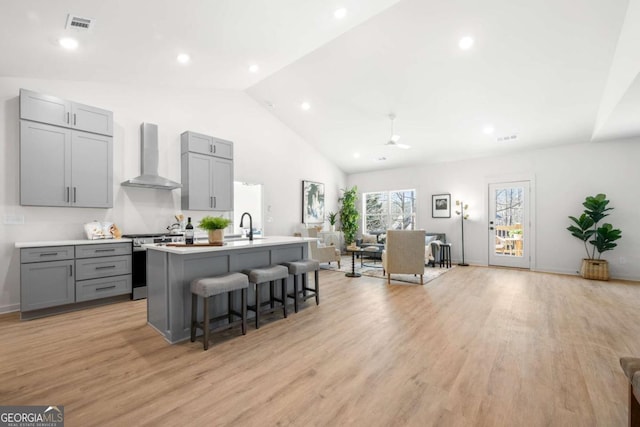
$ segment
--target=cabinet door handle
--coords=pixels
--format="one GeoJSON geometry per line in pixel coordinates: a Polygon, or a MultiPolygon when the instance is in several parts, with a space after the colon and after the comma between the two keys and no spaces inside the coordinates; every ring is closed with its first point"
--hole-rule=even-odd
{"type": "Polygon", "coordinates": [[[115,251],[115,248],[112,248],[108,249],[96,249],[95,252],[111,252],[115,251]]]}
{"type": "Polygon", "coordinates": [[[70,267],[70,272],[69,276],[72,277],[73,275],[73,265],[68,266],[70,267]]]}
{"type": "Polygon", "coordinates": [[[213,153],[213,144],[210,144],[210,152],[213,153]]]}
{"type": "Polygon", "coordinates": [[[106,290],[115,288],[117,286],[115,285],[111,285],[113,286],[109,286],[98,288],[96,288],[96,291],[106,290]]]}
{"type": "Polygon", "coordinates": [[[66,114],[66,123],[69,124],[70,120],[70,114],[68,111],[66,114]]]}
{"type": "Polygon", "coordinates": [[[40,254],[41,258],[43,256],[55,256],[59,253],[55,252],[52,252],[48,253],[42,253],[40,254]]]}
{"type": "Polygon", "coordinates": [[[111,265],[109,266],[103,266],[95,267],[96,270],[109,269],[116,268],[116,265],[111,265]]]}
{"type": "Polygon", "coordinates": [[[66,188],[66,202],[69,203],[70,201],[70,188],[68,185],[66,188]]]}
{"type": "Polygon", "coordinates": [[[213,197],[210,197],[210,208],[214,207],[213,206],[213,197]]]}
{"type": "Polygon", "coordinates": [[[216,208],[217,206],[217,201],[215,195],[213,198],[213,207],[216,208]]]}
{"type": "Polygon", "coordinates": [[[215,155],[216,151],[216,145],[213,145],[213,152],[215,155]]]}
{"type": "Polygon", "coordinates": [[[73,124],[75,127],[76,123],[76,113],[74,113],[73,116],[73,124]]]}
{"type": "Polygon", "coordinates": [[[77,187],[74,187],[73,190],[73,203],[76,203],[77,195],[77,187]]]}

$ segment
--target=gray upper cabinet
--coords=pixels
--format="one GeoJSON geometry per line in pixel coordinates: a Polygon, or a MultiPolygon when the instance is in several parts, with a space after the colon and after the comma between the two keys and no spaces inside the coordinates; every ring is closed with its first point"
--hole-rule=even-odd
{"type": "Polygon", "coordinates": [[[233,144],[232,142],[209,136],[189,131],[185,131],[181,136],[181,153],[191,152],[214,156],[227,159],[233,159],[233,144]]]}
{"type": "Polygon", "coordinates": [[[52,96],[42,94],[24,89],[20,89],[20,119],[28,120],[95,133],[111,136],[113,135],[113,113],[110,111],[66,100],[52,96]]]}
{"type": "Polygon", "coordinates": [[[20,89],[20,199],[22,205],[37,206],[62,206],[104,208],[110,208],[113,204],[113,139],[113,117],[111,112],[97,108],[26,90],[20,89]]]}
{"type": "Polygon", "coordinates": [[[191,132],[184,132],[181,137],[181,175],[183,187],[182,192],[182,209],[190,210],[231,211],[233,207],[233,142],[191,132]]]}
{"type": "Polygon", "coordinates": [[[113,180],[112,176],[113,146],[111,137],[70,130],[45,124],[21,120],[20,153],[20,205],[39,206],[62,206],[107,208],[112,206],[113,180]]]}

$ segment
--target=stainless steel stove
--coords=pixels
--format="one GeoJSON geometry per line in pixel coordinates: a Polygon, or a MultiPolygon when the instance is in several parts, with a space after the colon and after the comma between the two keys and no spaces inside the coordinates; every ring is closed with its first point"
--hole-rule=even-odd
{"type": "Polygon", "coordinates": [[[149,233],[145,234],[127,234],[121,237],[126,238],[133,239],[132,246],[132,259],[132,300],[142,299],[147,297],[146,277],[146,249],[141,245],[153,243],[164,243],[181,242],[184,238],[182,234],[166,233],[152,234],[149,233]]]}

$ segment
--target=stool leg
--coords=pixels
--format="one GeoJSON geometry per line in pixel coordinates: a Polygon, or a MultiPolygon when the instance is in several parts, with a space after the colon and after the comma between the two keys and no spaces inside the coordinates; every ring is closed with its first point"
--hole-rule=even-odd
{"type": "Polygon", "coordinates": [[[298,282],[298,275],[294,275],[294,290],[293,294],[294,302],[294,312],[297,313],[298,311],[298,295],[299,291],[298,282]]]}
{"type": "Polygon", "coordinates": [[[227,294],[228,298],[228,302],[227,300],[228,306],[228,322],[231,323],[233,322],[233,316],[231,312],[232,310],[232,292],[228,292],[227,294]]]}
{"type": "Polygon", "coordinates": [[[319,271],[317,270],[314,271],[315,287],[315,294],[316,304],[319,305],[319,271]]]}
{"type": "Polygon", "coordinates": [[[282,298],[283,312],[284,318],[287,318],[287,291],[286,287],[287,279],[283,277],[281,287],[282,294],[282,298]]]}
{"type": "Polygon", "coordinates": [[[247,324],[247,288],[243,288],[241,291],[241,297],[242,303],[241,307],[242,307],[241,311],[242,315],[242,334],[246,336],[247,324]]]}
{"type": "Polygon", "coordinates": [[[195,342],[196,334],[197,312],[197,296],[196,294],[192,294],[192,298],[191,319],[191,327],[190,331],[191,333],[190,340],[191,342],[195,342]]]}
{"type": "Polygon", "coordinates": [[[209,297],[204,297],[204,308],[203,321],[204,339],[204,343],[203,343],[205,352],[208,348],[210,331],[209,310],[209,297]]]}
{"type": "Polygon", "coordinates": [[[305,302],[306,300],[308,283],[308,277],[307,273],[303,273],[302,276],[302,292],[305,302]]]}
{"type": "Polygon", "coordinates": [[[255,283],[255,299],[256,297],[255,306],[255,328],[258,329],[259,327],[260,304],[260,284],[255,283]]]}
{"type": "Polygon", "coordinates": [[[270,290],[270,295],[269,299],[270,303],[270,307],[272,310],[275,306],[274,299],[274,294],[275,290],[274,285],[275,287],[275,281],[271,281],[269,282],[270,290]]]}

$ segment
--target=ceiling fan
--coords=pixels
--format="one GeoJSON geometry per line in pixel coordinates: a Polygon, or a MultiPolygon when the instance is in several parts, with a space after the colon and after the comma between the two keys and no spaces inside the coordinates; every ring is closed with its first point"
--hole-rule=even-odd
{"type": "Polygon", "coordinates": [[[387,146],[391,146],[403,149],[407,149],[411,148],[410,146],[406,144],[402,144],[398,142],[400,139],[400,135],[394,133],[394,125],[396,117],[395,114],[391,114],[390,113],[389,118],[391,121],[391,136],[389,140],[385,145],[387,146]]]}

